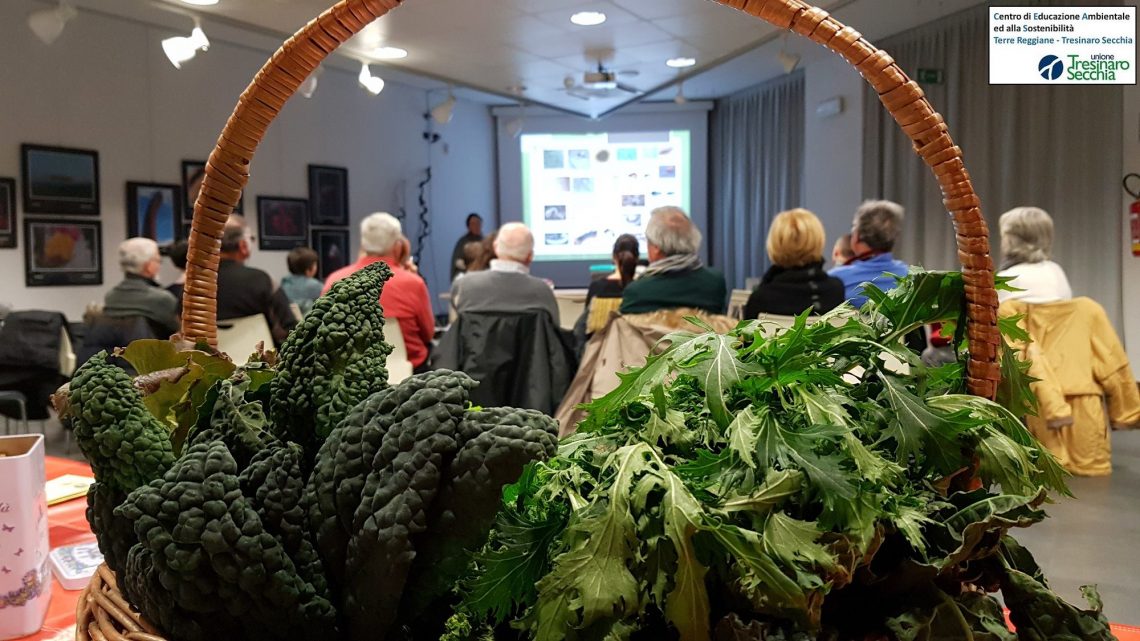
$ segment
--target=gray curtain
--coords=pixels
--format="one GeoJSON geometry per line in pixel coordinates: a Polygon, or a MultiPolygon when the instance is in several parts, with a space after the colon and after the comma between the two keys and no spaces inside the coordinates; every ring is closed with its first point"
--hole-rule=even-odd
{"type": "MultiPolygon", "coordinates": [[[[933,106],[945,117],[954,140],[961,148],[992,233],[991,244],[996,261],[1001,262],[997,223],[1001,213],[1016,206],[1033,205],[1051,212],[1055,222],[1054,259],[1066,269],[1075,295],[1089,296],[1102,304],[1119,329],[1121,318],[1121,256],[1117,249],[1120,230],[1119,181],[1122,171],[1122,93],[1121,86],[1077,85],[988,85],[987,9],[984,5],[879,42],[913,78],[918,68],[943,69],[943,84],[922,86],[933,106]]],[[[934,269],[949,269],[958,267],[951,223],[946,215],[935,178],[913,150],[910,142],[868,87],[864,135],[864,197],[884,197],[902,203],[908,212],[897,254],[902,260],[934,269]]]]}
{"type": "Polygon", "coordinates": [[[710,141],[712,201],[710,228],[707,234],[713,265],[724,272],[730,288],[743,288],[746,278],[761,275],[769,264],[765,249],[766,234],[772,218],[780,211],[800,205],[803,191],[804,103],[804,79],[801,70],[791,74],[717,101],[712,116],[710,141]]]}

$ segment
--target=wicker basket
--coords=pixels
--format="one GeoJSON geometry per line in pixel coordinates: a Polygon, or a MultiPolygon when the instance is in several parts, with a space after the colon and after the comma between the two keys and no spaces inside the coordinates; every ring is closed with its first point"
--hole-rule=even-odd
{"type": "MultiPolygon", "coordinates": [[[[959,147],[955,145],[942,118],[930,105],[920,87],[906,75],[891,57],[821,9],[796,0],[717,0],[729,6],[810,38],[845,58],[875,88],[883,104],[913,142],[915,151],[935,173],[956,232],[956,240],[966,288],[970,353],[967,374],[968,389],[972,394],[993,399],[1000,376],[998,361],[1000,338],[996,323],[998,304],[986,225],[959,147]]],[[[400,0],[342,0],[297,32],[269,59],[240,97],[207,162],[203,184],[194,208],[187,263],[181,338],[189,342],[205,341],[216,346],[216,298],[221,239],[226,221],[249,178],[249,165],[265,132],[286,102],[321,61],[362,28],[400,4],[400,0]]],[[[164,641],[156,629],[132,610],[119,592],[112,572],[104,566],[84,591],[77,608],[77,638],[81,641],[164,641]]]]}

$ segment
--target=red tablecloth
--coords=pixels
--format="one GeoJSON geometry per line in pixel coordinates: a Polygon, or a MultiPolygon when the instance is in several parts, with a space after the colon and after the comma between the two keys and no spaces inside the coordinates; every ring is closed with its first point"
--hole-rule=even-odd
{"type": "MultiPolygon", "coordinates": [[[[86,500],[76,499],[48,508],[50,544],[52,548],[91,541],[95,539],[86,520],[86,500]]],[[[59,632],[75,624],[76,607],[81,590],[67,591],[52,577],[52,600],[43,626],[38,633],[18,639],[17,641],[41,641],[50,639],[59,632]]],[[[46,476],[48,480],[67,474],[91,475],[91,469],[84,463],[53,457],[46,457],[46,476]]],[[[1113,624],[1112,629],[1119,641],[1140,641],[1140,628],[1113,624]]]]}

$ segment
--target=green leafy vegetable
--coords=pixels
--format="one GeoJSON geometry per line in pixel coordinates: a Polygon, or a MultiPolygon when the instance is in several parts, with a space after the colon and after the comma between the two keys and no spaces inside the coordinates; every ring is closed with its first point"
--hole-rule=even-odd
{"type": "MultiPolygon", "coordinates": [[[[900,343],[904,334],[932,321],[961,322],[965,287],[958,273],[915,272],[889,293],[870,288],[866,311],[839,310],[810,325],[802,315],[788,328],[774,332],[761,321],[743,322],[725,335],[682,331],[663,338],[664,351],[647,358],[645,366],[622,374],[616,390],[584,406],[588,415],[550,460],[534,465],[517,484],[508,487],[490,539],[471,564],[449,638],[473,638],[511,626],[538,640],[666,638],[694,641],[724,639],[831,638],[957,639],[1012,640],[995,601],[978,590],[1001,584],[1003,573],[996,563],[1006,531],[1039,522],[1048,492],[1066,492],[1063,473],[1008,409],[985,399],[961,395],[963,370],[959,364],[929,371],[900,343]]],[[[1022,368],[1016,368],[1009,385],[1028,394],[1022,368]]]]}

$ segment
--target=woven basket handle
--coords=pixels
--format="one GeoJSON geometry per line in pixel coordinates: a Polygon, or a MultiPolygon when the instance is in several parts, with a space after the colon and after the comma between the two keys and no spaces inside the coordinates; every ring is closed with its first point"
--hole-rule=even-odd
{"type": "MultiPolygon", "coordinates": [[[[970,349],[968,388],[975,395],[993,399],[999,379],[1000,336],[996,325],[998,300],[994,285],[994,267],[989,251],[988,232],[959,147],[955,146],[941,116],[931,107],[920,87],[901,70],[891,57],[821,9],[796,0],[716,0],[727,5],[807,37],[841,55],[875,88],[881,101],[913,142],[916,151],[935,173],[956,230],[956,241],[966,287],[970,349]]],[[[221,238],[228,215],[236,205],[248,178],[249,163],[267,128],[296,89],[327,55],[373,20],[399,5],[401,0],[342,0],[295,34],[269,60],[242,95],[208,160],[202,188],[195,204],[190,237],[182,318],[182,338],[216,344],[216,292],[221,238]]]]}

